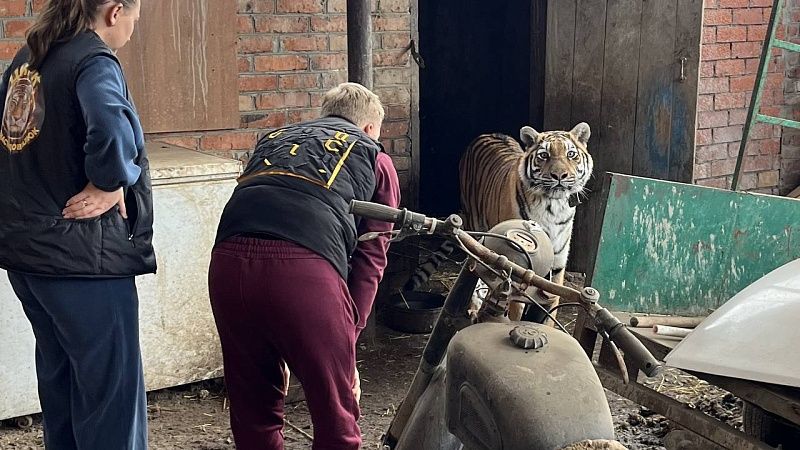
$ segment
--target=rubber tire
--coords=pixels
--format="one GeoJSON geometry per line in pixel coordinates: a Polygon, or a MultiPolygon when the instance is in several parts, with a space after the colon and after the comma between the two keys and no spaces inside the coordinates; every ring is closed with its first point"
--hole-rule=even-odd
{"type": "Polygon", "coordinates": [[[744,402],[743,407],[743,422],[745,433],[762,441],[774,447],[781,445],[783,450],[800,450],[800,427],[785,420],[751,403],[744,402]]]}

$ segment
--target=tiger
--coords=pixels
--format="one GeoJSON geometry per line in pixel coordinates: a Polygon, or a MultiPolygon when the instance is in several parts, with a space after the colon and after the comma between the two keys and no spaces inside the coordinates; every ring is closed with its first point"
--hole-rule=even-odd
{"type": "MultiPolygon", "coordinates": [[[[589,125],[582,121],[569,131],[553,131],[539,132],[527,125],[520,129],[520,144],[510,136],[496,133],[480,135],[468,147],[459,162],[459,177],[465,229],[472,231],[487,231],[500,222],[511,219],[533,220],[541,225],[553,243],[554,261],[550,276],[554,282],[563,285],[576,208],[571,200],[583,195],[593,170],[593,160],[587,148],[591,132],[589,125]]],[[[430,263],[447,259],[455,247],[451,244],[434,252],[434,257],[422,265],[404,286],[404,290],[415,290],[427,281],[438,266],[430,263]]],[[[509,306],[509,319],[517,321],[522,318],[523,305],[515,303],[509,306]]],[[[558,305],[558,298],[554,298],[551,307],[558,305]]]]}

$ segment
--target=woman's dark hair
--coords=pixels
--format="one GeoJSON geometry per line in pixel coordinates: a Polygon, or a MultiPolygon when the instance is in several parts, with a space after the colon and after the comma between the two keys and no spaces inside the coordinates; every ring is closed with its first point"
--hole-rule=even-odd
{"type": "Polygon", "coordinates": [[[35,22],[28,31],[26,36],[27,44],[30,50],[30,58],[29,62],[32,67],[37,67],[42,63],[53,43],[69,40],[80,33],[91,29],[96,13],[101,6],[110,3],[121,4],[127,8],[134,6],[139,0],[48,0],[35,22]]]}

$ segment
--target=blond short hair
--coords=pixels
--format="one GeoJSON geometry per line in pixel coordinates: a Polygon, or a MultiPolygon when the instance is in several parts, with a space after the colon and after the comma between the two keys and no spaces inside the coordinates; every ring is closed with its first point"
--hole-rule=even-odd
{"type": "Polygon", "coordinates": [[[369,123],[381,124],[383,120],[385,113],[382,103],[377,95],[359,83],[346,82],[334,87],[324,95],[322,103],[322,117],[337,116],[347,119],[360,127],[364,127],[369,123]]]}

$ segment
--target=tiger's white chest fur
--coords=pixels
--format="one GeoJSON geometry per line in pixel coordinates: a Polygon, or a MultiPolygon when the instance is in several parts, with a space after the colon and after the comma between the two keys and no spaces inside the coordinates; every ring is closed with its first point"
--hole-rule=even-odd
{"type": "Polygon", "coordinates": [[[522,217],[534,221],[541,225],[550,238],[554,252],[553,270],[565,269],[569,252],[576,207],[569,205],[569,198],[554,199],[538,193],[528,191],[522,193],[524,200],[521,206],[524,210],[522,217]]]}

